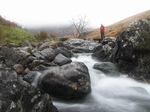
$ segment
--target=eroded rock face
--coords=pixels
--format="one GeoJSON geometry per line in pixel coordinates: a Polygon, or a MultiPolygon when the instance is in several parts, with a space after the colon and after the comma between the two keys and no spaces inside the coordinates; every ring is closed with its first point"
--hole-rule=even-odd
{"type": "Polygon", "coordinates": [[[128,40],[120,39],[122,36],[119,38],[118,36],[116,44],[111,54],[111,61],[117,63],[117,64],[121,70],[121,71],[125,71],[128,72],[136,66],[136,62],[133,56],[133,44],[132,42],[128,40]]]}
{"type": "Polygon", "coordinates": [[[114,37],[106,37],[102,42],[102,47],[99,49],[95,50],[92,56],[97,58],[98,59],[102,61],[109,61],[110,60],[110,56],[114,47],[115,47],[116,38],[114,37]]]}
{"type": "Polygon", "coordinates": [[[53,105],[51,101],[51,99],[49,95],[45,93],[43,93],[39,90],[32,86],[31,86],[26,82],[19,78],[18,77],[16,73],[12,70],[8,68],[1,68],[0,71],[0,112],[36,112],[57,112],[57,110],[53,105]]]}
{"type": "Polygon", "coordinates": [[[83,97],[89,93],[91,92],[90,79],[89,73],[87,68],[84,63],[80,62],[72,62],[72,63],[59,67],[53,69],[48,71],[42,79],[41,84],[40,84],[42,89],[46,92],[54,96],[62,98],[76,98],[83,97]]]}
{"type": "Polygon", "coordinates": [[[120,71],[121,72],[129,74],[136,78],[141,77],[149,77],[150,79],[150,67],[148,62],[150,61],[149,54],[150,56],[150,50],[141,50],[136,46],[139,46],[141,42],[144,42],[149,41],[150,27],[150,21],[149,21],[145,19],[138,19],[133,22],[117,37],[116,36],[116,40],[111,38],[110,39],[106,38],[105,39],[107,40],[103,40],[102,45],[103,43],[103,48],[98,51],[94,52],[93,56],[102,61],[109,61],[115,63],[118,67],[120,71]],[[143,31],[143,36],[142,34],[143,31]],[[146,34],[148,35],[145,35],[146,34]],[[148,37],[145,37],[146,36],[148,37]]]}
{"type": "Polygon", "coordinates": [[[144,37],[141,34],[142,31],[149,32],[150,27],[150,23],[148,20],[144,19],[137,19],[128,26],[126,30],[122,32],[122,34],[117,37],[117,40],[114,48],[111,55],[111,61],[118,64],[116,65],[120,66],[119,67],[121,71],[128,73],[134,77],[136,78],[141,77],[150,77],[150,69],[149,71],[150,65],[149,67],[147,61],[149,61],[150,59],[148,55],[149,55],[149,51],[145,53],[139,49],[138,50],[136,47],[140,44],[138,43],[144,42],[150,37],[144,37]],[[136,48],[136,49],[138,52],[135,51],[135,48],[136,48]]]}

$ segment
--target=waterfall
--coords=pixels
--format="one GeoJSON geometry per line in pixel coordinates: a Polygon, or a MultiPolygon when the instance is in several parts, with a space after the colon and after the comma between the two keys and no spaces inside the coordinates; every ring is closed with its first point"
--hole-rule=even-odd
{"type": "Polygon", "coordinates": [[[127,77],[124,74],[119,77],[109,77],[105,76],[105,74],[97,70],[93,69],[93,65],[98,62],[97,60],[93,59],[92,60],[91,54],[75,54],[75,55],[72,59],[72,61],[79,61],[84,62],[87,67],[88,67],[91,80],[91,83],[92,91],[86,98],[79,100],[72,101],[68,101],[58,100],[54,99],[54,104],[58,109],[59,112],[150,112],[150,85],[148,84],[142,83],[127,77]]]}

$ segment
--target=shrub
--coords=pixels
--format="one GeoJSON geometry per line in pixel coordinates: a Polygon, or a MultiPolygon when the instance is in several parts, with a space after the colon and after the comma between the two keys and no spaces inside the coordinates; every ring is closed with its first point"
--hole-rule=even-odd
{"type": "Polygon", "coordinates": [[[41,31],[40,33],[36,35],[37,39],[40,41],[47,39],[48,39],[48,33],[45,31],[41,31]]]}
{"type": "Polygon", "coordinates": [[[57,36],[57,34],[55,33],[50,33],[50,37],[52,38],[56,38],[57,36]]]}

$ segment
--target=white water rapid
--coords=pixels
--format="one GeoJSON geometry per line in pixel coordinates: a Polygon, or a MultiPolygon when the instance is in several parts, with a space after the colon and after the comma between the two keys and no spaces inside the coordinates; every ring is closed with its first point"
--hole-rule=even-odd
{"type": "Polygon", "coordinates": [[[92,59],[90,54],[81,54],[79,55],[74,55],[76,56],[72,58],[72,61],[79,61],[84,62],[87,66],[89,70],[91,81],[92,92],[85,98],[81,100],[71,101],[54,100],[54,104],[58,109],[59,112],[150,112],[150,85],[148,84],[141,83],[129,78],[122,76],[117,78],[111,77],[107,77],[101,72],[92,68],[94,64],[99,62],[93,59],[92,59]]]}

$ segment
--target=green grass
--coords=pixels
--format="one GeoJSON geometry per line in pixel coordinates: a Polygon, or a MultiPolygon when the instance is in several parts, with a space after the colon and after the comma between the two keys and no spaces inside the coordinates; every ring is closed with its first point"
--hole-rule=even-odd
{"type": "Polygon", "coordinates": [[[30,33],[25,30],[21,28],[12,26],[8,26],[0,24],[0,40],[1,42],[16,43],[20,43],[27,40],[30,41],[35,41],[36,39],[37,38],[33,35],[35,34],[30,33]]]}
{"type": "Polygon", "coordinates": [[[39,42],[46,40],[53,41],[60,41],[57,37],[56,33],[55,35],[54,33],[49,35],[46,31],[42,31],[38,34],[36,34],[36,35],[29,32],[24,29],[23,29],[18,25],[15,23],[5,19],[1,16],[0,17],[0,43],[20,43],[24,41],[39,42]]]}

